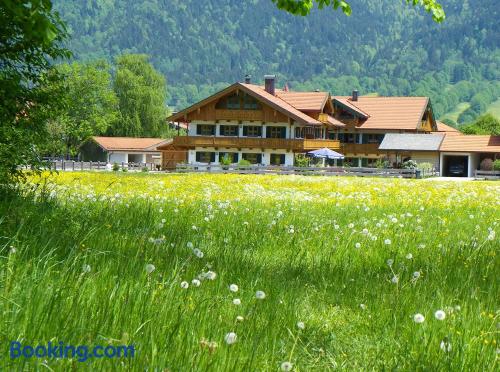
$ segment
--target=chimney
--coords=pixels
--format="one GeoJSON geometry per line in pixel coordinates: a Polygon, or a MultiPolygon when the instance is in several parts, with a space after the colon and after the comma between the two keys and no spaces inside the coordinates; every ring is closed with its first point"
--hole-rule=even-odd
{"type": "Polygon", "coordinates": [[[276,75],[266,75],[264,76],[265,84],[265,91],[274,96],[275,94],[275,85],[276,75]]]}
{"type": "Polygon", "coordinates": [[[354,101],[357,101],[358,99],[358,90],[353,90],[352,95],[352,99],[350,100],[354,101]]]}
{"type": "Polygon", "coordinates": [[[245,76],[245,82],[246,84],[250,84],[251,82],[251,75],[247,74],[245,76]]]}

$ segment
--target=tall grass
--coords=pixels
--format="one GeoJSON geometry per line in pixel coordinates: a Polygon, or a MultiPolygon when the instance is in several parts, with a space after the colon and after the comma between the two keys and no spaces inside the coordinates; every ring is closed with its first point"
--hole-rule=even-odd
{"type": "Polygon", "coordinates": [[[1,366],[5,369],[71,369],[112,370],[120,368],[136,370],[223,371],[280,370],[282,363],[289,360],[295,370],[486,370],[497,370],[499,346],[498,236],[500,185],[493,183],[446,183],[412,180],[264,176],[152,175],[76,173],[59,175],[48,180],[33,179],[31,187],[1,192],[0,257],[1,366]],[[81,363],[75,359],[9,358],[6,346],[15,339],[32,345],[63,341],[70,344],[135,345],[135,358],[91,359],[81,363]],[[203,279],[197,288],[190,282],[209,270],[217,274],[215,280],[203,279]],[[229,346],[223,339],[228,332],[236,332],[237,342],[229,346]],[[446,312],[445,320],[436,320],[434,312],[441,309],[446,312]],[[419,312],[426,320],[419,325],[412,319],[419,312]],[[267,297],[260,301],[254,294],[261,289],[267,297]],[[236,294],[228,289],[233,282],[240,287],[236,294]],[[241,305],[233,305],[233,298],[241,298],[241,305]],[[190,284],[188,289],[180,288],[183,280],[190,284]],[[155,265],[153,272],[146,271],[146,265],[155,265]]]}

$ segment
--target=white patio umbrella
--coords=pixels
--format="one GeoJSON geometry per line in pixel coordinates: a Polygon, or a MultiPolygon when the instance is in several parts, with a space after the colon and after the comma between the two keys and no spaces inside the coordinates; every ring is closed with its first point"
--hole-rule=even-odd
{"type": "Polygon", "coordinates": [[[328,148],[322,148],[320,149],[311,151],[307,153],[309,155],[318,158],[322,158],[323,160],[323,166],[325,166],[325,159],[344,159],[344,155],[343,155],[332,150],[328,148]]]}

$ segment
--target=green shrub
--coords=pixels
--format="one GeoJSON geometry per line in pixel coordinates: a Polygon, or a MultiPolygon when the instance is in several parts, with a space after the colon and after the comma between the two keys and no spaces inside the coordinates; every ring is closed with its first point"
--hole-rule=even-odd
{"type": "Polygon", "coordinates": [[[121,168],[122,172],[128,172],[128,168],[124,166],[121,168]]]}
{"type": "Polygon", "coordinates": [[[112,170],[115,171],[119,171],[120,168],[118,164],[115,162],[114,164],[113,162],[112,170]]]}
{"type": "Polygon", "coordinates": [[[295,157],[295,162],[294,162],[296,167],[308,167],[311,160],[304,155],[302,154],[297,154],[295,157]]]}
{"type": "Polygon", "coordinates": [[[389,168],[390,163],[389,162],[388,160],[384,159],[377,159],[376,164],[375,162],[375,167],[380,169],[389,168]]]}
{"type": "Polygon", "coordinates": [[[220,164],[226,166],[227,166],[231,164],[232,164],[232,160],[226,153],[220,160],[220,164]]]}
{"type": "Polygon", "coordinates": [[[145,173],[149,172],[149,171],[148,167],[145,166],[140,170],[145,173]]]}
{"type": "Polygon", "coordinates": [[[429,162],[423,162],[418,164],[418,169],[424,170],[426,171],[430,171],[434,169],[434,164],[433,164],[429,162]]]}
{"type": "Polygon", "coordinates": [[[500,159],[496,159],[493,163],[493,169],[496,171],[500,171],[500,159]]]}
{"type": "Polygon", "coordinates": [[[488,171],[492,171],[493,169],[493,163],[492,159],[488,158],[486,158],[482,160],[480,164],[480,170],[488,171]]]}
{"type": "Polygon", "coordinates": [[[251,165],[250,161],[249,161],[245,159],[241,159],[238,163],[238,165],[243,166],[249,166],[251,165]]]}
{"type": "Polygon", "coordinates": [[[402,168],[405,169],[417,169],[418,165],[415,161],[410,159],[402,163],[402,168]]]}

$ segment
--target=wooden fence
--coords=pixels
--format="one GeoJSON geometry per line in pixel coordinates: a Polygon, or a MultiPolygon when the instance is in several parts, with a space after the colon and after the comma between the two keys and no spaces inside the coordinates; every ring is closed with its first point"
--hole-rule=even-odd
{"type": "Polygon", "coordinates": [[[480,178],[490,180],[500,180],[500,171],[490,171],[476,170],[475,173],[475,178],[480,178]]]}
{"type": "Polygon", "coordinates": [[[177,164],[176,171],[182,173],[226,173],[249,174],[287,174],[308,175],[331,176],[358,176],[412,178],[418,178],[426,176],[435,175],[428,172],[423,175],[423,171],[412,169],[398,169],[360,168],[328,167],[304,167],[282,166],[264,166],[258,165],[244,166],[234,165],[230,166],[210,165],[182,164],[177,164]]]}
{"type": "MultiPolygon", "coordinates": [[[[97,162],[69,161],[48,161],[48,169],[60,171],[78,171],[99,170],[103,171],[105,170],[109,170],[109,166],[112,170],[113,164],[109,165],[105,162],[97,162]]],[[[157,164],[153,163],[123,163],[117,163],[120,169],[126,169],[130,171],[142,171],[145,167],[150,171],[154,171],[158,170],[157,164]]]]}

